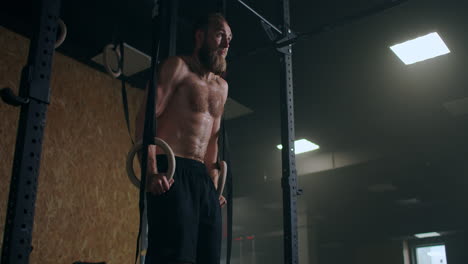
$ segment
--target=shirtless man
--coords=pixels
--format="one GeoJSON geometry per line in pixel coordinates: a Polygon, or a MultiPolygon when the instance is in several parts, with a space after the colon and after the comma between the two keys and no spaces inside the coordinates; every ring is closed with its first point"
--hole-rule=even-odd
{"type": "MultiPolygon", "coordinates": [[[[201,264],[219,264],[221,247],[221,207],[226,203],[224,197],[218,197],[216,189],[219,173],[217,168],[218,140],[221,119],[228,92],[228,83],[220,76],[226,69],[226,57],[232,36],[230,28],[225,19],[219,14],[212,14],[200,20],[196,25],[194,33],[195,46],[192,56],[168,58],[160,68],[158,78],[156,111],[157,125],[156,136],[167,142],[176,156],[176,171],[172,180],[168,181],[164,173],[167,169],[167,160],[162,151],[154,146],[149,146],[148,155],[148,182],[147,193],[149,230],[148,239],[148,252],[146,256],[146,264],[196,263],[201,264]]],[[[137,118],[137,139],[141,140],[146,106],[144,103],[137,118]]]]}

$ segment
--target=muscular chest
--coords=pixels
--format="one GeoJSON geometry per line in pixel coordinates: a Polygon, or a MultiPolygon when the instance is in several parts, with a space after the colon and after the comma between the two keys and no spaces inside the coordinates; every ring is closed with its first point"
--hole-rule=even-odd
{"type": "Polygon", "coordinates": [[[209,82],[193,79],[187,79],[182,88],[184,96],[189,108],[194,112],[209,112],[211,116],[216,117],[220,116],[223,111],[223,92],[221,88],[217,83],[213,82],[209,82]]]}

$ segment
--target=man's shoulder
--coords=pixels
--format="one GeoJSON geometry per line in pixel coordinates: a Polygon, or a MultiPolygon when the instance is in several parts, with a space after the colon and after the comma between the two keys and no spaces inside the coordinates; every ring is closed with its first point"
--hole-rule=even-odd
{"type": "Polygon", "coordinates": [[[200,75],[201,74],[199,65],[197,65],[197,64],[192,56],[188,55],[182,55],[177,57],[181,60],[183,60],[182,61],[190,72],[200,75]]]}
{"type": "Polygon", "coordinates": [[[189,70],[189,69],[186,63],[181,57],[177,56],[173,56],[169,57],[164,61],[160,67],[159,72],[160,76],[164,76],[169,77],[175,80],[181,80],[188,74],[189,70]]]}
{"type": "Polygon", "coordinates": [[[218,79],[218,84],[225,89],[228,89],[228,84],[226,80],[221,76],[218,75],[217,81],[218,79]]]}
{"type": "Polygon", "coordinates": [[[174,68],[186,67],[187,65],[186,61],[180,56],[171,56],[167,58],[164,63],[163,66],[174,68]]]}

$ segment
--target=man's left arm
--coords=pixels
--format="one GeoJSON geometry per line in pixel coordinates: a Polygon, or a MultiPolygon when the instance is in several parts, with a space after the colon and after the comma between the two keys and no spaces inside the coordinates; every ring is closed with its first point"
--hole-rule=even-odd
{"type": "MultiPolygon", "coordinates": [[[[220,127],[222,115],[219,115],[214,119],[210,137],[205,156],[204,162],[206,167],[207,167],[207,171],[212,180],[217,190],[219,175],[220,173],[218,165],[218,140],[220,132],[220,127]]],[[[226,81],[221,78],[220,81],[220,87],[223,93],[221,105],[222,105],[222,112],[224,112],[224,106],[226,102],[228,93],[228,85],[226,81]]]]}
{"type": "Polygon", "coordinates": [[[213,125],[211,136],[208,144],[204,162],[206,167],[207,167],[207,171],[217,189],[217,185],[218,187],[219,171],[217,162],[218,156],[218,142],[220,126],[221,118],[219,117],[214,120],[213,125]]]}
{"type": "MultiPolygon", "coordinates": [[[[218,144],[217,144],[219,136],[219,131],[221,118],[219,117],[214,120],[213,128],[213,132],[208,145],[207,150],[205,157],[205,164],[207,168],[208,173],[212,180],[216,189],[218,188],[218,183],[220,172],[217,162],[218,154],[218,144]]],[[[219,203],[222,208],[227,202],[225,198],[221,194],[219,197],[219,203]]]]}

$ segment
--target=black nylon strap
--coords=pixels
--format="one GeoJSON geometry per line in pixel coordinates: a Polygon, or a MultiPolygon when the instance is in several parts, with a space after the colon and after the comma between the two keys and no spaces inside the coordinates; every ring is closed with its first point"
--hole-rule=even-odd
{"type": "Polygon", "coordinates": [[[164,20],[169,20],[165,15],[167,12],[167,7],[168,1],[154,0],[154,7],[152,21],[152,44],[151,69],[147,97],[143,136],[142,148],[141,170],[139,200],[139,208],[140,218],[135,259],[135,263],[137,263],[139,253],[141,232],[143,221],[145,204],[144,203],[145,199],[146,181],[148,154],[148,146],[154,143],[154,138],[156,135],[156,118],[155,113],[157,97],[156,86],[157,88],[157,78],[156,69],[159,58],[161,39],[161,31],[163,28],[164,20]]]}
{"type": "Polygon", "coordinates": [[[232,195],[233,197],[232,174],[232,168],[229,153],[229,149],[228,138],[225,126],[225,121],[226,120],[222,119],[221,124],[221,141],[220,146],[221,152],[221,160],[224,160],[226,162],[228,170],[227,171],[226,181],[225,185],[227,206],[227,240],[226,263],[230,264],[232,247],[232,227],[233,221],[232,223],[233,213],[233,200],[232,195]]]}
{"type": "Polygon", "coordinates": [[[130,125],[129,116],[128,102],[126,86],[126,81],[123,75],[124,67],[124,57],[125,59],[124,51],[124,47],[123,42],[120,42],[120,45],[119,45],[121,57],[119,63],[119,68],[121,69],[122,73],[121,82],[122,86],[121,90],[123,107],[127,128],[129,135],[130,138],[133,145],[135,144],[132,136],[131,133],[130,125]]]}
{"type": "MultiPolygon", "coordinates": [[[[226,264],[230,264],[232,247],[232,230],[233,220],[232,222],[233,214],[233,200],[232,171],[230,159],[229,154],[229,147],[226,129],[225,128],[225,119],[223,118],[221,122],[222,152],[222,158],[226,163],[228,168],[227,173],[225,187],[227,206],[227,239],[226,260],[226,264]]],[[[227,4],[227,0],[218,0],[218,5],[217,10],[223,14],[226,18],[227,4]]],[[[225,72],[223,77],[223,78],[227,77],[225,72]]]]}
{"type": "MultiPolygon", "coordinates": [[[[121,90],[123,107],[126,124],[130,139],[133,145],[135,144],[133,138],[131,134],[129,117],[128,100],[126,88],[126,82],[123,74],[124,70],[124,60],[125,58],[123,40],[119,44],[120,54],[121,56],[119,62],[118,61],[119,69],[123,72],[120,78],[122,87],[121,90]]],[[[135,260],[135,264],[137,263],[139,255],[139,245],[141,234],[141,229],[143,217],[144,207],[144,203],[142,208],[141,201],[141,190],[145,190],[145,185],[142,178],[140,185],[140,203],[139,208],[140,214],[139,233],[138,231],[136,250],[135,260]]]]}

